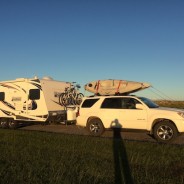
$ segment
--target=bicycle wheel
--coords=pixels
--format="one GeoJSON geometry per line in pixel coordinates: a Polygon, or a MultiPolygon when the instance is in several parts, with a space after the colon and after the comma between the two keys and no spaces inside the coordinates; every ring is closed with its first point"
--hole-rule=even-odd
{"type": "Polygon", "coordinates": [[[80,105],[84,96],[82,93],[78,93],[75,101],[76,103],[76,105],[80,105]]]}
{"type": "Polygon", "coordinates": [[[62,102],[62,98],[63,94],[62,92],[59,96],[59,104],[62,105],[63,105],[62,102]]]}
{"type": "Polygon", "coordinates": [[[75,99],[73,95],[71,94],[70,93],[68,100],[68,105],[77,105],[75,103],[75,99]]]}
{"type": "Polygon", "coordinates": [[[66,93],[61,93],[61,95],[59,97],[59,104],[63,106],[67,106],[68,104],[68,98],[66,93]]]}

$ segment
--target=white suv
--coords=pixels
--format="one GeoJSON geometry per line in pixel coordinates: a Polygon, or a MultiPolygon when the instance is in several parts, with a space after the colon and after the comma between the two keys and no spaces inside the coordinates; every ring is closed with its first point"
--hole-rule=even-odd
{"type": "Polygon", "coordinates": [[[128,130],[145,130],[149,132],[149,134],[153,135],[156,140],[160,142],[169,142],[173,140],[178,134],[184,132],[184,111],[180,109],[168,108],[160,107],[149,99],[144,97],[128,96],[93,96],[91,97],[84,97],[79,109],[77,120],[77,125],[86,127],[90,134],[95,136],[99,136],[103,133],[105,129],[114,128],[120,128],[128,130]]]}

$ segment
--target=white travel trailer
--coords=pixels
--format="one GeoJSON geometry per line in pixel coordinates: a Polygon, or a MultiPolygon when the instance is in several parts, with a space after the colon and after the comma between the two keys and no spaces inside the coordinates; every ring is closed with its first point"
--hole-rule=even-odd
{"type": "Polygon", "coordinates": [[[61,122],[66,119],[67,114],[64,106],[59,103],[59,95],[64,92],[66,87],[71,87],[71,82],[56,81],[49,77],[46,77],[42,79],[36,77],[32,79],[23,78],[19,78],[15,80],[10,81],[6,81],[0,82],[0,126],[3,127],[15,128],[19,122],[25,121],[46,122],[52,121],[57,122],[61,122]]]}

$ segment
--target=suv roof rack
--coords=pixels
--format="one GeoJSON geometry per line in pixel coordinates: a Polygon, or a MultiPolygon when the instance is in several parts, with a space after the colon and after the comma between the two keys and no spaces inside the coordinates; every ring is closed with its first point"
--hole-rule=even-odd
{"type": "MultiPolygon", "coordinates": [[[[108,95],[109,94],[105,95],[101,95],[98,93],[96,94],[88,96],[90,97],[103,96],[127,96],[131,94],[128,93],[120,93],[108,95]]],[[[137,96],[135,95],[130,95],[133,96],[137,96]]]]}

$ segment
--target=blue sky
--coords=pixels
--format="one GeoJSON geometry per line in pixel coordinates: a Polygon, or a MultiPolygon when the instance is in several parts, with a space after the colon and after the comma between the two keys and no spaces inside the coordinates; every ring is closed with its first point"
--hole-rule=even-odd
{"type": "Polygon", "coordinates": [[[161,92],[171,99],[178,100],[184,100],[184,10],[184,0],[51,0],[0,0],[0,62],[1,68],[0,77],[0,81],[13,79],[23,77],[27,78],[49,76],[57,80],[66,81],[76,81],[82,86],[90,81],[102,79],[118,79],[152,83],[153,88],[145,90],[139,93],[152,98],[160,98],[152,91],[157,89],[156,93],[161,92]]]}

